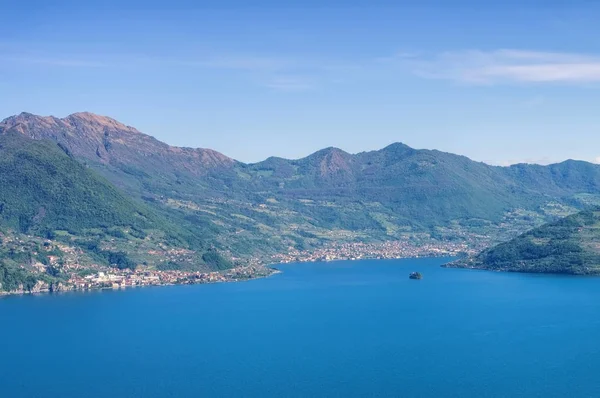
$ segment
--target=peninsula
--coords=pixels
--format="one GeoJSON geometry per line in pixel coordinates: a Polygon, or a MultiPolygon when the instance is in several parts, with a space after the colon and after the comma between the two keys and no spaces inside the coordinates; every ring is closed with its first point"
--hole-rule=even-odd
{"type": "Polygon", "coordinates": [[[445,265],[447,267],[468,268],[501,271],[536,273],[549,273],[583,275],[600,275],[600,209],[595,207],[534,229],[511,240],[486,250],[477,255],[456,261],[445,265]]]}

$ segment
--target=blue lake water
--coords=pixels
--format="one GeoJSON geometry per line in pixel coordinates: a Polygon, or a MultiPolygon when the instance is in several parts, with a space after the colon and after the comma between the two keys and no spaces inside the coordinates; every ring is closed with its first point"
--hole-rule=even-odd
{"type": "Polygon", "coordinates": [[[146,288],[118,291],[12,297],[0,298],[0,397],[95,397],[369,397],[600,397],[600,279],[535,275],[509,274],[440,268],[443,259],[416,259],[294,264],[279,267],[285,272],[267,279],[241,283],[146,288]],[[425,279],[417,281],[407,279],[410,271],[421,271],[425,279]]]}

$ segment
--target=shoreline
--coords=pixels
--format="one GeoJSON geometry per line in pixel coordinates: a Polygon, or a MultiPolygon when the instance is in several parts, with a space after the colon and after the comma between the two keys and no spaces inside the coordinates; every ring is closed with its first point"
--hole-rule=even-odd
{"type": "Polygon", "coordinates": [[[459,255],[450,253],[444,253],[442,254],[433,254],[401,256],[379,257],[375,256],[371,257],[365,257],[355,258],[345,257],[325,259],[300,259],[291,261],[287,261],[279,262],[267,265],[267,267],[271,267],[279,265],[291,264],[312,263],[317,263],[321,262],[326,263],[341,261],[353,261],[376,260],[399,260],[408,259],[431,258],[453,258],[457,259],[459,255]]]}
{"type": "Polygon", "coordinates": [[[92,292],[128,290],[134,288],[156,287],[169,286],[199,285],[206,284],[231,283],[237,283],[266,278],[268,278],[283,272],[273,266],[264,266],[262,267],[269,272],[264,274],[260,273],[254,274],[244,278],[236,278],[212,280],[197,280],[193,281],[187,280],[180,283],[173,282],[161,283],[153,283],[137,285],[101,286],[86,287],[82,288],[75,286],[64,286],[57,290],[46,288],[42,290],[37,290],[4,291],[0,291],[0,299],[11,296],[39,295],[65,293],[72,292],[92,292]]]}
{"type": "Polygon", "coordinates": [[[0,298],[5,296],[73,291],[104,290],[115,290],[131,287],[196,284],[224,282],[235,282],[268,277],[280,272],[276,267],[283,264],[314,262],[377,260],[392,260],[420,258],[458,257],[462,254],[468,254],[477,250],[464,242],[439,242],[416,245],[403,240],[376,243],[340,243],[304,251],[290,250],[284,253],[277,253],[269,256],[263,255],[241,259],[244,264],[228,270],[216,271],[197,271],[163,270],[143,268],[129,269],[120,269],[103,266],[90,268],[88,273],[82,273],[80,268],[67,269],[62,277],[50,278],[36,277],[35,284],[26,286],[22,283],[11,291],[0,291],[0,298]]]}
{"type": "MultiPolygon", "coordinates": [[[[246,282],[251,280],[268,278],[283,272],[276,266],[290,264],[315,263],[325,263],[341,261],[387,260],[417,259],[420,258],[433,258],[456,257],[456,254],[448,253],[425,253],[421,255],[384,256],[348,257],[341,256],[338,258],[316,258],[307,256],[305,259],[296,259],[293,261],[280,261],[264,264],[235,268],[221,274],[221,279],[210,280],[202,279],[187,279],[180,282],[163,282],[134,285],[124,285],[114,286],[102,285],[81,287],[74,285],[68,286],[69,282],[59,282],[56,290],[49,287],[38,290],[0,291],[0,298],[11,296],[61,293],[68,292],[83,292],[108,290],[112,291],[119,290],[126,290],[130,288],[188,285],[246,282]],[[229,273],[242,270],[246,272],[249,268],[255,273],[250,273],[245,277],[232,277],[229,273]],[[268,270],[267,273],[257,272],[268,270]]],[[[190,275],[196,275],[199,273],[190,273],[190,275]]],[[[207,273],[214,274],[219,272],[207,273]]]]}

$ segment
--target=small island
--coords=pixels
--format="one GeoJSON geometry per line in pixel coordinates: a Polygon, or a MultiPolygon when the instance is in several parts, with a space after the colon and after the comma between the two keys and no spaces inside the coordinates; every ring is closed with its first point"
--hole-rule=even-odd
{"type": "Polygon", "coordinates": [[[423,277],[421,273],[417,272],[413,272],[409,274],[409,279],[421,280],[423,277]]]}

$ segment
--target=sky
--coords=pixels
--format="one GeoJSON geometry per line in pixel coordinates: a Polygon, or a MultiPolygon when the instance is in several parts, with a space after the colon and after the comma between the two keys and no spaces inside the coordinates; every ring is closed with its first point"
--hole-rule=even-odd
{"type": "Polygon", "coordinates": [[[492,164],[550,163],[572,158],[600,163],[600,1],[525,0],[493,2],[469,0],[374,1],[334,0],[277,1],[263,0],[180,1],[92,0],[82,1],[0,0],[0,119],[23,112],[62,117],[81,110],[109,116],[172,145],[211,148],[244,162],[256,162],[271,156],[299,158],[325,147],[335,146],[352,153],[378,149],[394,142],[457,153],[492,164]]]}

